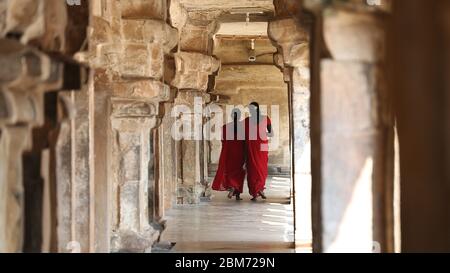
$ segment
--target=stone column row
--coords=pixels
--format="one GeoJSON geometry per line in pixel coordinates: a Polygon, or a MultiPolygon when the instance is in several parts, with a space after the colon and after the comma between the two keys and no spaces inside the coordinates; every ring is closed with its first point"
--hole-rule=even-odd
{"type": "Polygon", "coordinates": [[[67,42],[66,27],[70,17],[65,3],[57,0],[41,1],[29,1],[4,1],[0,4],[2,12],[0,16],[0,64],[5,69],[0,70],[0,154],[2,154],[0,161],[0,194],[2,198],[0,209],[0,252],[38,252],[48,250],[55,245],[56,221],[55,186],[53,178],[55,174],[54,164],[55,152],[52,148],[52,131],[58,126],[55,111],[57,104],[55,91],[80,89],[83,72],[72,59],[70,47],[75,45],[67,42]]]}
{"type": "MultiPolygon", "coordinates": [[[[179,28],[180,34],[179,51],[174,54],[175,68],[175,74],[171,84],[179,90],[179,94],[175,101],[175,105],[186,105],[191,109],[191,113],[182,113],[180,119],[190,120],[193,129],[196,120],[200,122],[200,131],[199,136],[202,137],[203,111],[205,104],[209,102],[209,95],[206,94],[209,86],[210,76],[217,72],[220,67],[220,61],[212,56],[212,37],[218,29],[216,18],[219,14],[212,13],[204,14],[192,12],[188,12],[178,3],[174,2],[171,8],[171,13],[174,19],[178,15],[185,15],[177,17],[177,21],[173,23],[179,28]],[[195,105],[196,98],[202,101],[199,105],[195,105]],[[194,106],[200,108],[200,111],[194,111],[194,106]]],[[[206,154],[204,151],[204,139],[182,139],[178,144],[179,149],[176,156],[180,158],[178,167],[177,200],[178,204],[191,204],[198,203],[208,186],[204,160],[206,154]]]]}
{"type": "Polygon", "coordinates": [[[278,49],[278,53],[274,55],[274,62],[281,69],[284,74],[284,78],[288,85],[289,97],[290,127],[291,142],[290,146],[292,155],[291,162],[292,166],[292,170],[295,216],[295,240],[297,245],[302,246],[310,244],[312,240],[311,227],[311,163],[310,159],[311,155],[310,130],[310,60],[310,30],[311,26],[307,23],[307,18],[300,18],[300,1],[275,1],[276,15],[275,19],[269,22],[268,35],[278,49]]]}

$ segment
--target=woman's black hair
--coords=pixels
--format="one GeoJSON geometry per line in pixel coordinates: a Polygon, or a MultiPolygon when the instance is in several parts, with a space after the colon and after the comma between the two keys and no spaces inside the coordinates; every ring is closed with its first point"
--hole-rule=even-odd
{"type": "Polygon", "coordinates": [[[241,113],[241,112],[238,108],[234,108],[232,112],[233,116],[234,134],[235,141],[236,139],[237,141],[238,125],[238,115],[242,114],[241,113]]]}
{"type": "Polygon", "coordinates": [[[260,107],[259,103],[255,102],[253,102],[249,104],[252,105],[256,107],[257,109],[257,124],[259,124],[260,120],[260,107]]]}

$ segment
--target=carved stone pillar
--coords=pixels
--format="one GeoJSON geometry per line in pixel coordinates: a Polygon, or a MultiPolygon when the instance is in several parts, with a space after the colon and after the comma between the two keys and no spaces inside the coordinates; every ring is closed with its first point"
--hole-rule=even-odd
{"type": "Polygon", "coordinates": [[[111,125],[112,135],[110,139],[111,151],[111,169],[114,170],[111,178],[112,186],[112,198],[119,201],[113,204],[113,222],[112,251],[127,251],[136,252],[148,250],[160,234],[150,226],[153,216],[152,206],[153,198],[154,180],[149,182],[149,162],[153,156],[151,130],[158,125],[158,105],[152,102],[114,98],[111,101],[111,125]]]}
{"type": "Polygon", "coordinates": [[[81,252],[85,253],[94,251],[94,235],[93,231],[94,223],[93,211],[94,200],[93,198],[94,188],[92,184],[93,180],[93,170],[92,145],[90,114],[92,110],[92,98],[87,85],[79,92],[64,92],[60,94],[60,114],[60,125],[57,132],[58,136],[55,146],[56,155],[55,160],[57,188],[57,215],[58,223],[57,232],[58,252],[62,253],[67,252],[81,252]]]}
{"type": "MultiPolygon", "coordinates": [[[[172,23],[179,28],[180,34],[179,51],[174,54],[175,64],[175,76],[171,83],[175,87],[179,89],[179,97],[176,101],[176,105],[185,103],[194,108],[194,102],[195,98],[203,97],[202,105],[196,106],[203,109],[206,101],[203,93],[207,91],[210,86],[209,82],[211,76],[219,70],[220,66],[220,61],[211,56],[212,52],[212,36],[218,29],[218,25],[215,19],[219,14],[214,12],[206,14],[191,12],[187,12],[177,1],[173,1],[170,10],[172,17],[172,23]],[[174,16],[179,14],[184,16],[179,16],[178,21],[174,16]]],[[[207,172],[205,169],[205,159],[206,155],[204,147],[205,145],[202,132],[199,139],[180,140],[179,144],[180,168],[180,174],[177,193],[177,203],[180,204],[186,203],[190,204],[199,202],[199,197],[205,195],[205,191],[207,187],[207,172]]],[[[185,113],[183,118],[187,118],[187,115],[191,115],[193,125],[197,119],[200,123],[200,132],[203,127],[203,110],[197,111],[196,115],[192,107],[192,113],[185,113]]]]}
{"type": "MultiPolygon", "coordinates": [[[[53,60],[47,55],[35,49],[25,46],[14,40],[6,39],[0,39],[0,66],[6,69],[0,69],[0,152],[1,156],[0,161],[0,194],[1,198],[0,213],[0,252],[22,252],[24,243],[24,222],[25,218],[24,211],[24,189],[24,184],[23,162],[22,157],[24,152],[32,149],[33,145],[32,128],[44,126],[44,92],[51,90],[59,90],[63,85],[63,64],[53,60]]],[[[42,225],[41,221],[35,225],[42,225]]]]}
{"type": "Polygon", "coordinates": [[[204,102],[208,100],[209,95],[203,92],[192,90],[190,91],[181,91],[175,101],[175,107],[183,106],[183,108],[176,108],[184,111],[177,112],[176,122],[174,125],[175,130],[180,133],[182,137],[178,141],[177,152],[180,159],[177,189],[177,204],[195,204],[199,202],[201,197],[205,192],[207,185],[202,177],[203,155],[201,152],[203,143],[202,139],[203,111],[204,102]]]}
{"type": "Polygon", "coordinates": [[[96,130],[94,134],[96,161],[95,171],[96,189],[96,217],[97,251],[104,252],[112,251],[116,252],[127,251],[139,252],[148,251],[156,239],[159,231],[153,228],[154,216],[157,210],[154,190],[161,186],[154,184],[160,182],[156,176],[158,157],[154,150],[155,141],[153,129],[158,127],[162,115],[158,104],[170,99],[170,88],[164,84],[165,72],[165,58],[178,43],[178,30],[166,23],[168,8],[166,0],[123,0],[119,1],[97,1],[92,4],[90,47],[89,52],[77,56],[94,67],[95,115],[96,130]]]}
{"type": "Polygon", "coordinates": [[[321,61],[321,123],[322,127],[321,150],[322,165],[321,178],[321,247],[323,252],[362,252],[385,251],[389,248],[386,236],[386,213],[389,209],[389,200],[386,200],[385,189],[392,184],[392,177],[389,173],[389,158],[394,155],[388,152],[389,140],[388,135],[393,133],[393,123],[389,109],[390,101],[386,91],[386,80],[384,72],[385,54],[385,28],[383,14],[364,10],[329,8],[324,11],[323,35],[331,57],[321,61]]]}
{"type": "Polygon", "coordinates": [[[279,3],[276,5],[277,13],[277,18],[269,23],[268,35],[278,48],[278,53],[274,55],[275,64],[283,71],[285,80],[288,84],[291,140],[292,161],[294,202],[295,214],[295,240],[298,246],[304,246],[312,243],[311,224],[311,162],[310,119],[310,63],[309,59],[310,35],[310,26],[306,23],[292,16],[297,13],[295,8],[289,9],[285,4],[279,3]]]}

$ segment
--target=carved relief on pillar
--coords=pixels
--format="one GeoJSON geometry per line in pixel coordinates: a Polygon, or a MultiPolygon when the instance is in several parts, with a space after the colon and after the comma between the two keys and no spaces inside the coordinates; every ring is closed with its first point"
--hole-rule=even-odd
{"type": "Polygon", "coordinates": [[[149,163],[153,153],[150,140],[151,132],[159,123],[158,110],[159,105],[157,101],[152,102],[148,101],[117,98],[111,98],[111,135],[110,166],[113,171],[110,175],[112,190],[112,208],[113,212],[112,225],[113,234],[111,243],[112,251],[117,252],[129,251],[136,252],[148,251],[159,235],[158,231],[154,230],[151,226],[153,212],[148,210],[153,208],[153,192],[148,190],[153,188],[154,180],[149,181],[149,163]]]}
{"type": "Polygon", "coordinates": [[[202,91],[206,91],[208,86],[208,76],[219,70],[220,66],[220,61],[214,57],[201,54],[197,53],[179,52],[179,53],[174,54],[175,59],[176,71],[175,77],[173,81],[172,80],[172,85],[180,89],[193,89],[202,91]]]}

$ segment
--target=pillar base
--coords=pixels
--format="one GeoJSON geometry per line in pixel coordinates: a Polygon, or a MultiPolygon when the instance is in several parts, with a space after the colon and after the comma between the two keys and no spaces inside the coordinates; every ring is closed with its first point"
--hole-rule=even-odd
{"type": "Polygon", "coordinates": [[[177,204],[180,205],[186,205],[186,204],[190,205],[199,204],[203,195],[204,192],[205,194],[205,186],[199,183],[194,184],[196,185],[185,186],[183,185],[179,185],[177,191],[177,204]]]}
{"type": "Polygon", "coordinates": [[[111,252],[116,253],[150,253],[153,245],[156,243],[160,235],[160,231],[154,229],[150,227],[148,229],[142,232],[130,231],[126,230],[117,232],[112,235],[111,242],[111,252]]]}

